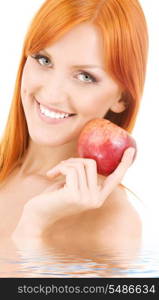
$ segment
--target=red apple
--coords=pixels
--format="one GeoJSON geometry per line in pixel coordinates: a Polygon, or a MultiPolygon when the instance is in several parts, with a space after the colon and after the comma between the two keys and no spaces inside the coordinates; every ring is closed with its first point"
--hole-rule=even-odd
{"type": "Polygon", "coordinates": [[[94,119],[88,122],[83,128],[79,136],[77,149],[80,157],[89,158],[94,159],[97,164],[97,172],[102,175],[106,176],[112,173],[116,168],[120,162],[124,152],[128,147],[134,147],[136,151],[135,152],[133,162],[136,156],[137,148],[136,143],[134,139],[127,131],[108,120],[97,118],[99,119],[94,119]]]}

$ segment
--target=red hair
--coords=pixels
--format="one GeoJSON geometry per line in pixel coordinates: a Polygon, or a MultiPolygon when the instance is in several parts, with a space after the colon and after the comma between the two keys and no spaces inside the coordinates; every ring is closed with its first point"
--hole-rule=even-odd
{"type": "Polygon", "coordinates": [[[130,132],[131,132],[134,126],[139,107],[144,85],[147,61],[148,43],[148,37],[146,21],[141,7],[138,0],[46,0],[40,8],[33,19],[29,27],[25,38],[19,67],[17,75],[13,98],[6,127],[1,141],[0,150],[0,181],[3,181],[9,174],[19,163],[28,147],[29,137],[27,126],[20,95],[22,72],[28,55],[36,53],[49,46],[76,25],[85,22],[90,22],[98,27],[102,37],[105,56],[105,67],[107,71],[112,77],[121,87],[123,91],[123,98],[127,106],[124,112],[116,114],[109,110],[105,117],[130,132]]]}

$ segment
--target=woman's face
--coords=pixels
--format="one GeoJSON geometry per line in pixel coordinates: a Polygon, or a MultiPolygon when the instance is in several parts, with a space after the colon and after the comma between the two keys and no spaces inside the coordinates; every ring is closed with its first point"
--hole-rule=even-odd
{"type": "Polygon", "coordinates": [[[83,23],[75,27],[52,45],[33,55],[28,57],[23,72],[21,90],[22,105],[24,109],[30,137],[35,142],[42,145],[53,146],[67,143],[77,138],[82,128],[86,122],[94,118],[102,118],[109,109],[119,112],[123,110],[123,105],[119,100],[121,95],[121,91],[119,87],[104,70],[104,65],[102,49],[102,43],[100,35],[96,27],[87,23],[83,23]],[[75,114],[69,117],[68,114],[75,114]]]}

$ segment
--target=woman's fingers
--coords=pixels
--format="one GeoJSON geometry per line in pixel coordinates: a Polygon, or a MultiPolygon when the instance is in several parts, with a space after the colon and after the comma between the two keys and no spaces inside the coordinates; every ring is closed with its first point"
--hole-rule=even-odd
{"type": "Polygon", "coordinates": [[[51,192],[55,191],[64,187],[65,183],[66,182],[61,181],[63,182],[59,181],[61,182],[57,182],[53,184],[45,189],[44,190],[42,193],[42,194],[47,192],[51,192]]]}
{"type": "Polygon", "coordinates": [[[113,173],[106,178],[103,184],[103,187],[101,192],[103,201],[104,201],[107,197],[119,183],[120,183],[124,176],[127,170],[130,166],[133,160],[135,149],[131,147],[131,148],[126,149],[124,153],[121,161],[118,166],[113,173]]]}
{"type": "MultiPolygon", "coordinates": [[[[56,166],[46,174],[49,176],[47,177],[54,178],[62,173],[68,177],[68,176],[70,177],[65,179],[68,181],[69,179],[69,185],[66,181],[67,186],[70,186],[71,182],[71,177],[67,171],[64,174],[64,170],[68,170],[68,167],[71,173],[75,172],[74,173],[75,177],[76,175],[76,188],[80,189],[81,187],[86,188],[87,186],[86,176],[84,167],[80,162],[80,164],[76,162],[76,165],[75,163],[68,160],[64,161],[63,161],[58,165],[56,166]],[[74,170],[72,171],[71,172],[71,167],[74,170]]],[[[74,186],[74,180],[72,180],[72,189],[74,186]]]]}
{"type": "Polygon", "coordinates": [[[69,166],[73,168],[75,168],[78,178],[78,181],[79,189],[83,190],[90,189],[97,186],[97,168],[95,160],[91,159],[73,158],[71,158],[67,160],[62,162],[58,165],[48,172],[47,171],[47,176],[51,178],[53,178],[61,174],[59,166],[69,166]]]}
{"type": "MultiPolygon", "coordinates": [[[[81,158],[71,158],[62,162],[47,173],[49,177],[53,178],[61,174],[66,175],[66,185],[71,189],[75,189],[84,192],[87,190],[95,192],[98,186],[97,167],[95,160],[91,159],[81,158]]],[[[121,161],[118,166],[113,173],[106,178],[103,184],[101,189],[100,187],[100,193],[102,201],[105,201],[106,198],[121,181],[133,160],[135,149],[131,147],[127,149],[124,153],[121,161]]]]}
{"type": "Polygon", "coordinates": [[[67,187],[72,189],[73,187],[76,190],[78,190],[78,178],[77,173],[75,169],[69,166],[65,165],[61,163],[59,164],[47,173],[47,175],[51,178],[53,178],[61,174],[65,175],[66,177],[66,185],[67,187]]]}
{"type": "Polygon", "coordinates": [[[78,162],[83,165],[84,165],[86,175],[87,183],[87,188],[92,189],[92,188],[97,186],[98,181],[97,172],[97,168],[96,161],[92,159],[82,158],[72,158],[67,161],[74,163],[78,162]]]}

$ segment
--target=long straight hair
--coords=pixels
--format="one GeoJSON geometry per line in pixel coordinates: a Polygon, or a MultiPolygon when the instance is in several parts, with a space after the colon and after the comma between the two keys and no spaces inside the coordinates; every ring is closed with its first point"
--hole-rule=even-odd
{"type": "Polygon", "coordinates": [[[28,55],[34,54],[56,42],[61,37],[76,25],[85,22],[89,22],[99,28],[103,43],[105,59],[105,69],[121,87],[123,91],[123,99],[128,106],[123,113],[114,113],[109,110],[105,117],[123,128],[129,132],[131,132],[134,126],[137,114],[139,109],[143,91],[146,70],[148,49],[148,35],[147,26],[144,14],[138,0],[46,0],[37,12],[29,25],[24,42],[14,90],[12,102],[8,118],[1,142],[0,147],[0,183],[7,178],[7,177],[21,161],[28,147],[29,141],[29,135],[25,116],[22,105],[20,92],[23,69],[28,55]]]}

